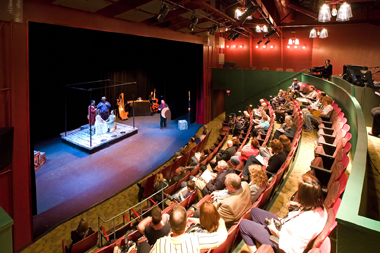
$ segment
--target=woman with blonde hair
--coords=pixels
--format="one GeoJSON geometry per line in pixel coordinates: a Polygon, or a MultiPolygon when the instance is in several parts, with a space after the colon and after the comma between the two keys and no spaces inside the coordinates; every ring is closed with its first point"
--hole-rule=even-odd
{"type": "MultiPolygon", "coordinates": [[[[164,178],[162,173],[157,173],[155,177],[154,184],[153,183],[154,189],[154,193],[156,193],[162,190],[166,185],[164,182],[164,178]]],[[[154,201],[158,202],[162,201],[162,193],[159,193],[155,195],[154,194],[153,199],[154,201]]]]}
{"type": "Polygon", "coordinates": [[[251,191],[252,203],[254,203],[265,190],[268,183],[268,178],[266,173],[262,166],[257,164],[256,164],[249,166],[249,170],[251,182],[249,183],[251,191]]]}

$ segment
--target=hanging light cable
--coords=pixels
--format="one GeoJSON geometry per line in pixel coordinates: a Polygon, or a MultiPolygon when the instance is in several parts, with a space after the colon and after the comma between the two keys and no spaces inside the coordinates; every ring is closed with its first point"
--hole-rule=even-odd
{"type": "Polygon", "coordinates": [[[327,4],[323,4],[321,8],[320,9],[318,17],[318,21],[321,22],[327,22],[331,20],[331,15],[329,6],[327,4]]]}

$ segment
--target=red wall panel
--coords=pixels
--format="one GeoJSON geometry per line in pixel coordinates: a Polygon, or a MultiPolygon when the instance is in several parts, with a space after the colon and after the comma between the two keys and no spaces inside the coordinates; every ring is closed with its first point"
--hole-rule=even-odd
{"type": "Polygon", "coordinates": [[[230,40],[230,41],[226,40],[225,51],[224,49],[225,55],[225,62],[232,62],[237,63],[238,66],[242,69],[249,69],[250,67],[250,51],[249,38],[243,37],[245,38],[240,38],[235,40],[235,41],[230,40]]]}

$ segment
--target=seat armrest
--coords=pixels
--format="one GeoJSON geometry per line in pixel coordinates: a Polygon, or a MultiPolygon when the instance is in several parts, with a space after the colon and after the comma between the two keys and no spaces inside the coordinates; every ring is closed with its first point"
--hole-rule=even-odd
{"type": "Polygon", "coordinates": [[[331,144],[333,144],[335,140],[335,136],[326,134],[320,134],[320,136],[323,136],[326,143],[331,144]]]}
{"type": "Polygon", "coordinates": [[[317,156],[324,157],[332,159],[334,159],[334,157],[330,155],[326,154],[322,154],[322,153],[315,152],[316,157],[317,156]]]}
{"type": "Polygon", "coordinates": [[[324,168],[312,165],[309,167],[314,170],[317,170],[325,172],[331,174],[332,172],[333,171],[324,168]]]}
{"type": "Polygon", "coordinates": [[[332,156],[334,153],[336,149],[336,146],[335,145],[323,142],[319,142],[319,145],[322,145],[325,152],[325,154],[332,156]]]}
{"type": "Polygon", "coordinates": [[[319,129],[322,129],[325,134],[333,135],[332,134],[334,133],[334,129],[333,128],[323,127],[319,127],[319,129]]]}
{"type": "Polygon", "coordinates": [[[320,121],[327,127],[331,128],[332,126],[332,122],[328,121],[322,121],[324,120],[320,121]]]}

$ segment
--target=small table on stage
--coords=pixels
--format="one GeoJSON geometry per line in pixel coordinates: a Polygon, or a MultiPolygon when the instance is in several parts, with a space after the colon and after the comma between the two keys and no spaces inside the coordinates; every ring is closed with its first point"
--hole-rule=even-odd
{"type": "MultiPolygon", "coordinates": [[[[145,100],[137,101],[138,100],[134,101],[134,111],[135,115],[134,116],[149,116],[151,115],[150,104],[149,100],[145,100]]],[[[133,101],[128,101],[129,109],[129,115],[133,117],[133,101]]]]}

